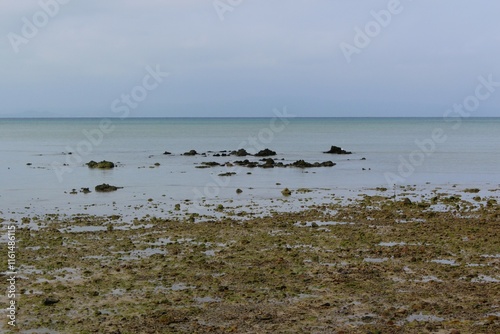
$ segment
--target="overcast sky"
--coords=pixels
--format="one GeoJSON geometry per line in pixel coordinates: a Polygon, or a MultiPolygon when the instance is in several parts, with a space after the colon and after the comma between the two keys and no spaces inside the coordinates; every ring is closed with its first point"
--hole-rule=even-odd
{"type": "MultiPolygon", "coordinates": [[[[26,115],[89,116],[116,117],[118,108],[128,108],[132,117],[157,116],[165,117],[182,116],[273,116],[272,109],[286,106],[291,113],[301,116],[443,116],[447,109],[474,94],[480,76],[500,82],[500,2],[489,0],[409,0],[357,1],[334,0],[156,0],[3,0],[0,4],[0,116],[26,115]],[[162,73],[158,84],[148,73],[147,67],[170,73],[165,78],[162,73]],[[122,97],[135,93],[127,102],[122,97]],[[372,12],[379,13],[378,23],[372,12]]],[[[490,97],[482,101],[472,116],[500,116],[500,86],[490,97]]]]}

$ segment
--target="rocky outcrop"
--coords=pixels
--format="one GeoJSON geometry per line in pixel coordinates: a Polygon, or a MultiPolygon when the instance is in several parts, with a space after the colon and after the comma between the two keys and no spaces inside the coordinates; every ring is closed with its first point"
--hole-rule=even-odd
{"type": "Polygon", "coordinates": [[[267,149],[262,150],[255,154],[256,157],[262,157],[275,156],[277,154],[276,152],[266,148],[267,149]]]}
{"type": "Polygon", "coordinates": [[[118,187],[107,184],[102,184],[95,187],[95,189],[96,192],[110,192],[115,191],[122,188],[123,187],[118,187]]]}
{"type": "Polygon", "coordinates": [[[336,164],[331,161],[310,163],[303,160],[299,160],[289,165],[290,167],[305,168],[309,168],[328,167],[332,167],[336,164]]]}
{"type": "Polygon", "coordinates": [[[95,169],[93,168],[104,169],[111,169],[115,167],[115,165],[113,162],[107,161],[104,160],[100,162],[96,162],[92,160],[93,161],[88,162],[87,165],[90,168],[95,169]]]}
{"type": "Polygon", "coordinates": [[[184,153],[183,155],[186,156],[194,156],[198,154],[196,150],[191,150],[189,151],[184,153]]]}
{"type": "Polygon", "coordinates": [[[353,153],[345,150],[344,150],[340,147],[335,146],[331,146],[330,150],[322,153],[331,154],[351,154],[353,153]]]}
{"type": "Polygon", "coordinates": [[[253,168],[258,167],[258,163],[256,162],[251,162],[247,159],[246,159],[242,161],[235,161],[234,164],[240,166],[248,167],[249,168],[253,168]]]}
{"type": "Polygon", "coordinates": [[[231,155],[234,155],[240,157],[251,155],[244,149],[240,149],[237,151],[233,151],[232,150],[231,155]]]}

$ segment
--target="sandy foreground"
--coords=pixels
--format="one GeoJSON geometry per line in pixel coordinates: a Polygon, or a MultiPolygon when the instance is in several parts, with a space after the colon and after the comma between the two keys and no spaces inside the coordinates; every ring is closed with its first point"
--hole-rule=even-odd
{"type": "MultiPolygon", "coordinates": [[[[16,327],[10,327],[4,307],[1,313],[4,333],[328,333],[500,333],[500,210],[496,196],[475,196],[476,189],[466,189],[463,196],[436,191],[430,196],[406,198],[404,191],[395,198],[382,189],[379,195],[363,196],[350,202],[332,197],[329,203],[316,204],[305,199],[295,212],[274,212],[258,215],[255,209],[223,203],[206,209],[220,214],[217,219],[191,213],[180,204],[170,220],[144,216],[125,225],[120,215],[101,217],[86,215],[25,217],[21,220],[3,220],[2,226],[16,225],[17,301],[16,327]]],[[[290,195],[268,205],[278,206],[292,200],[295,194],[290,195]]],[[[8,305],[7,295],[1,295],[2,305],[8,305]]],[[[1,254],[7,254],[6,243],[2,242],[1,254]]],[[[5,271],[1,276],[3,286],[7,276],[5,271]]]]}

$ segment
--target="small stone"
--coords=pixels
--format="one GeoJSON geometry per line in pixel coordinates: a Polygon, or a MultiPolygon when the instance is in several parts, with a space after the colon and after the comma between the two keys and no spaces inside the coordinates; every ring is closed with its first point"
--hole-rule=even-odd
{"type": "Polygon", "coordinates": [[[411,205],[412,203],[410,199],[408,198],[404,198],[403,200],[403,204],[406,205],[411,205]]]}
{"type": "Polygon", "coordinates": [[[43,305],[48,306],[54,305],[55,304],[59,302],[59,299],[58,299],[51,297],[49,297],[45,299],[44,298],[43,305]]]}

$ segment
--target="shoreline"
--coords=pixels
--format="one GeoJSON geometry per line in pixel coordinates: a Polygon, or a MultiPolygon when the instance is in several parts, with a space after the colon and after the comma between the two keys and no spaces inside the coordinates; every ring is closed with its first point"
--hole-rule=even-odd
{"type": "Polygon", "coordinates": [[[496,301],[500,295],[500,261],[498,231],[500,225],[499,188],[469,189],[458,185],[453,192],[437,188],[425,194],[417,188],[405,185],[394,199],[390,190],[373,189],[369,194],[356,193],[351,196],[333,195],[327,191],[316,197],[317,189],[302,193],[292,188],[292,195],[268,199],[245,206],[230,200],[206,201],[207,212],[195,215],[189,205],[181,204],[180,210],[164,211],[164,216],[139,214],[128,223],[120,213],[104,216],[80,214],[19,217],[2,220],[2,226],[16,222],[19,245],[19,262],[18,328],[23,329],[46,329],[36,333],[124,333],[131,332],[160,333],[172,332],[199,333],[290,331],[324,333],[364,333],[377,330],[386,333],[491,333],[500,330],[500,308],[496,301]],[[55,303],[43,305],[48,299],[55,303]]]}

